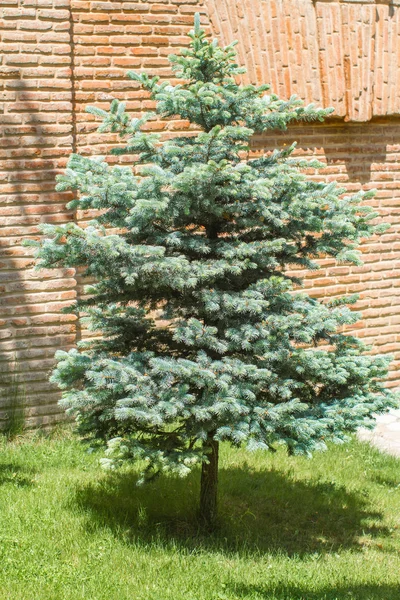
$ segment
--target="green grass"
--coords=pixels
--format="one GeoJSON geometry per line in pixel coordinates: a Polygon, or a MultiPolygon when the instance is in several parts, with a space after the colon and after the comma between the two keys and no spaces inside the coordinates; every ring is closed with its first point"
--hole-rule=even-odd
{"type": "Polygon", "coordinates": [[[161,479],[147,487],[137,488],[135,469],[107,475],[98,468],[98,454],[90,452],[65,431],[47,438],[38,434],[8,442],[0,440],[0,599],[5,600],[348,600],[400,600],[400,461],[378,453],[365,444],[356,443],[334,448],[311,459],[289,458],[282,451],[276,454],[250,453],[223,447],[220,474],[220,523],[218,531],[210,537],[203,536],[196,526],[199,472],[185,480],[161,479]]]}

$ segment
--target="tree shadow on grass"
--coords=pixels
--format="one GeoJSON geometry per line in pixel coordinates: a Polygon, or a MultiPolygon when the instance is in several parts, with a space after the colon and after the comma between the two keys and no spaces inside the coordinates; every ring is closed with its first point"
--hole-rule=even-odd
{"type": "Polygon", "coordinates": [[[317,591],[311,591],[304,586],[280,585],[271,586],[267,584],[259,586],[237,584],[233,584],[225,589],[227,596],[236,600],[249,598],[256,600],[368,600],[400,600],[400,588],[394,584],[358,584],[340,585],[332,587],[324,587],[317,591]]]}
{"type": "Polygon", "coordinates": [[[387,474],[383,473],[381,474],[377,474],[372,477],[373,481],[380,485],[389,489],[396,489],[400,487],[400,478],[398,475],[397,477],[392,475],[393,474],[387,474]]]}
{"type": "Polygon", "coordinates": [[[0,486],[6,484],[11,484],[17,487],[23,487],[32,485],[32,481],[33,475],[32,471],[28,471],[24,469],[20,466],[12,463],[7,463],[5,464],[0,464],[0,486]]]}
{"type": "Polygon", "coordinates": [[[382,524],[382,514],[372,509],[367,497],[331,483],[308,480],[299,480],[275,470],[254,471],[245,463],[242,468],[220,469],[219,526],[212,535],[203,535],[196,518],[199,489],[199,473],[194,473],[186,479],[161,478],[155,483],[142,487],[136,487],[137,477],[131,472],[109,474],[97,483],[78,489],[74,501],[88,514],[88,528],[107,527],[126,540],[145,544],[156,541],[163,544],[173,544],[190,550],[202,548],[211,551],[237,552],[248,554],[264,552],[283,552],[289,556],[338,551],[345,548],[360,548],[360,535],[372,538],[390,534],[382,524]]]}

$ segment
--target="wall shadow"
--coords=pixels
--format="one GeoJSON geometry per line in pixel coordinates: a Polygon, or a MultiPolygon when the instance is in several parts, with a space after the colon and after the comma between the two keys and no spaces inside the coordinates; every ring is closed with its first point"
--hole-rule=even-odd
{"type": "MultiPolygon", "coordinates": [[[[23,305],[25,294],[23,284],[22,270],[16,267],[15,248],[15,242],[13,238],[4,238],[0,237],[0,277],[2,285],[0,287],[0,312],[1,318],[0,335],[1,339],[0,352],[0,430],[12,436],[20,432],[25,419],[24,392],[24,384],[21,380],[18,362],[18,344],[15,338],[15,326],[12,320],[12,315],[3,312],[2,307],[7,311],[11,305],[8,290],[8,282],[20,289],[19,293],[23,305]]],[[[1,146],[4,150],[4,157],[1,162],[7,165],[8,174],[0,188],[0,193],[4,199],[11,198],[13,203],[4,202],[7,213],[9,208],[16,209],[15,215],[11,212],[12,217],[17,216],[26,217],[24,181],[18,182],[18,174],[24,171],[24,158],[14,155],[18,145],[16,132],[19,126],[22,130],[22,121],[13,126],[12,122],[7,124],[7,118],[0,126],[0,138],[1,146]]],[[[16,102],[26,90],[20,68],[10,69],[8,80],[12,84],[16,102]]],[[[27,111],[31,112],[32,103],[25,103],[27,111]]],[[[29,133],[34,134],[36,128],[32,127],[29,133]]]]}
{"type": "MultiPolygon", "coordinates": [[[[371,141],[366,142],[367,138],[368,129],[379,128],[379,120],[378,122],[357,124],[358,123],[338,123],[336,126],[327,128],[325,133],[327,141],[323,146],[327,167],[344,165],[349,182],[354,183],[367,184],[373,179],[372,166],[374,163],[379,164],[385,163],[387,159],[387,145],[394,142],[383,132],[382,138],[372,131],[371,141]]],[[[396,127],[392,127],[395,133],[396,127]]]]}
{"type": "Polygon", "coordinates": [[[326,163],[327,169],[320,172],[321,177],[327,176],[330,181],[334,179],[349,184],[367,184],[377,182],[376,175],[383,176],[380,182],[384,185],[391,180],[391,170],[393,174],[393,181],[396,181],[396,160],[394,155],[400,143],[400,119],[392,116],[389,123],[386,118],[376,118],[368,122],[346,122],[336,117],[331,117],[323,123],[297,124],[290,125],[287,130],[270,132],[253,136],[252,141],[252,150],[256,153],[284,148],[296,141],[298,154],[307,159],[316,158],[326,163]]]}
{"type": "MultiPolygon", "coordinates": [[[[34,419],[36,425],[46,424],[46,415],[42,415],[37,392],[41,385],[47,394],[50,388],[45,374],[37,376],[28,361],[50,360],[49,353],[41,342],[35,344],[36,335],[34,331],[35,325],[31,320],[31,315],[38,316],[37,306],[26,298],[28,294],[41,292],[40,281],[33,291],[25,284],[28,272],[34,268],[33,251],[21,247],[23,239],[37,237],[36,227],[40,223],[54,218],[55,207],[63,196],[54,192],[56,176],[60,171],[59,162],[65,152],[63,148],[57,148],[57,137],[54,131],[54,116],[40,110],[40,93],[46,94],[45,88],[32,89],[30,79],[24,79],[23,67],[9,70],[6,86],[15,97],[0,127],[1,162],[4,175],[0,185],[0,193],[4,200],[4,215],[10,217],[3,224],[10,232],[0,238],[0,430],[8,433],[11,437],[21,432],[32,417],[31,408],[37,409],[34,419]]],[[[61,411],[52,408],[52,413],[61,411]]]]}
{"type": "Polygon", "coordinates": [[[246,464],[241,468],[220,469],[220,522],[217,532],[209,537],[201,534],[196,517],[198,494],[198,473],[194,473],[185,480],[162,478],[150,486],[136,487],[137,477],[132,473],[114,473],[104,477],[100,482],[78,489],[73,503],[79,505],[88,517],[87,528],[107,527],[119,536],[123,535],[129,541],[146,544],[156,540],[163,545],[173,543],[187,549],[246,553],[275,552],[301,556],[316,552],[323,553],[349,548],[361,550],[359,536],[386,536],[390,533],[382,523],[382,513],[371,509],[366,497],[332,483],[307,480],[297,480],[275,470],[254,472],[246,464]]]}

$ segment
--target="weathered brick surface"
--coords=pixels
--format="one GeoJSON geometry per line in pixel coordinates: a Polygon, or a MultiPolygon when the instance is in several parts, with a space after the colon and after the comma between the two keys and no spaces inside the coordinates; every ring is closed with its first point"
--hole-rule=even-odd
{"type": "Polygon", "coordinates": [[[274,91],[284,97],[296,94],[307,102],[315,102],[325,106],[334,105],[337,115],[352,121],[368,121],[371,117],[397,114],[400,110],[400,80],[395,76],[400,66],[400,56],[398,50],[400,39],[400,7],[398,2],[383,2],[371,0],[273,0],[205,0],[213,31],[227,44],[233,39],[239,40],[239,53],[241,61],[248,69],[247,81],[261,80],[271,82],[274,91]]]}
{"type": "MultiPolygon", "coordinates": [[[[59,311],[81,292],[74,269],[43,272],[34,271],[31,252],[21,246],[22,239],[36,235],[39,222],[64,222],[73,218],[84,221],[87,214],[70,215],[65,209],[66,195],[54,193],[54,180],[71,151],[102,154],[115,140],[112,135],[98,135],[94,118],[83,111],[87,103],[106,108],[113,96],[126,101],[128,109],[136,114],[153,107],[146,94],[125,76],[128,70],[145,69],[166,78],[170,76],[166,56],[188,42],[184,36],[193,23],[193,13],[200,10],[204,24],[226,43],[237,37],[240,57],[250,71],[244,81],[271,82],[272,89],[284,97],[294,93],[308,101],[334,106],[339,119],[323,124],[291,128],[287,134],[276,133],[253,140],[256,151],[297,140],[300,154],[322,158],[328,166],[316,176],[341,181],[349,190],[378,188],[374,203],[392,226],[389,232],[363,245],[365,265],[359,269],[325,263],[323,270],[307,278],[306,288],[318,296],[360,292],[363,318],[356,332],[381,351],[396,354],[389,385],[399,384],[396,366],[400,358],[400,265],[398,233],[400,226],[400,121],[393,116],[399,112],[400,92],[397,81],[400,7],[382,2],[343,2],[300,0],[177,0],[113,1],[67,0],[1,0],[0,7],[0,195],[0,423],[6,419],[9,399],[17,378],[29,423],[47,423],[61,417],[56,405],[58,393],[47,381],[55,349],[72,347],[77,335],[74,319],[59,311]]],[[[167,137],[185,129],[188,123],[177,119],[168,123],[152,122],[147,126],[162,130],[167,137]]]]}
{"type": "MultiPolygon", "coordinates": [[[[95,132],[97,126],[94,117],[85,113],[84,108],[89,104],[94,103],[101,108],[108,108],[110,100],[114,98],[125,101],[128,109],[136,113],[151,109],[154,104],[148,100],[148,95],[140,89],[138,84],[127,78],[127,71],[145,69],[155,75],[171,77],[167,56],[187,43],[186,34],[193,22],[193,15],[196,10],[203,11],[201,2],[197,2],[171,0],[163,3],[151,1],[145,2],[97,2],[77,1],[73,2],[74,36],[74,71],[76,95],[77,127],[77,144],[81,153],[103,152],[113,139],[110,135],[101,136],[95,132]]],[[[153,129],[162,130],[166,125],[158,121],[147,125],[153,129]]],[[[173,130],[179,129],[183,122],[177,122],[167,124],[173,130]]]]}
{"type": "Polygon", "coordinates": [[[56,405],[58,393],[47,381],[56,347],[70,347],[75,342],[75,328],[72,317],[60,314],[60,309],[74,297],[76,284],[73,270],[41,272],[34,271],[31,253],[21,246],[23,238],[37,235],[37,227],[40,222],[64,222],[72,217],[65,210],[66,197],[54,192],[54,180],[56,172],[63,168],[73,143],[72,130],[72,92],[71,71],[70,14],[68,1],[52,0],[3,0],[0,4],[1,55],[0,74],[0,217],[1,221],[0,234],[0,373],[2,392],[0,398],[0,420],[6,417],[9,401],[17,393],[20,400],[26,404],[26,415],[29,422],[47,422],[57,418],[59,411],[56,405]]]}

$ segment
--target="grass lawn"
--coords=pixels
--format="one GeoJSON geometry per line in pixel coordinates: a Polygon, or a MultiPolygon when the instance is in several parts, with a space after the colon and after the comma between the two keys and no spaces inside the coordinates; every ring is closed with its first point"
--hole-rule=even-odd
{"type": "Polygon", "coordinates": [[[89,452],[66,431],[48,438],[38,434],[8,443],[0,438],[0,600],[307,600],[400,600],[400,461],[380,454],[367,445],[354,442],[317,455],[312,459],[288,458],[283,451],[273,455],[222,448],[220,479],[220,526],[218,532],[207,539],[197,529],[195,516],[199,489],[199,472],[184,480],[162,478],[149,486],[137,488],[134,468],[109,475],[98,468],[98,454],[89,452]]]}

